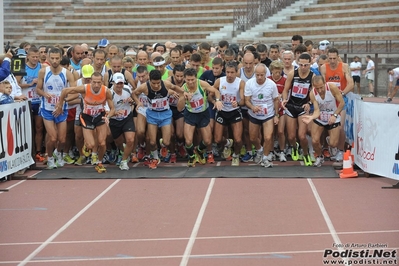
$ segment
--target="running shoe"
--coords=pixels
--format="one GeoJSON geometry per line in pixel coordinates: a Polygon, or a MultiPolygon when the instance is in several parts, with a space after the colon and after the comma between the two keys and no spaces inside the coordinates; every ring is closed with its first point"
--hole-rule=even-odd
{"type": "Polygon", "coordinates": [[[178,152],[180,157],[182,158],[186,158],[187,155],[186,150],[184,146],[184,144],[180,143],[182,144],[178,144],[178,152]]]}
{"type": "Polygon", "coordinates": [[[87,159],[83,156],[80,156],[74,163],[75,165],[79,165],[80,166],[84,164],[86,160],[87,159]]]}
{"type": "Polygon", "coordinates": [[[239,166],[240,162],[239,157],[238,156],[234,157],[233,155],[232,160],[232,161],[231,165],[234,166],[239,166]]]}
{"type": "Polygon", "coordinates": [[[196,157],[196,155],[194,155],[190,157],[189,158],[187,165],[189,167],[195,167],[195,164],[197,160],[196,157]]]}
{"type": "Polygon", "coordinates": [[[131,157],[131,162],[134,163],[138,163],[139,161],[138,156],[137,158],[136,154],[133,153],[131,157]]]}
{"type": "Polygon", "coordinates": [[[95,167],[95,169],[98,173],[102,173],[106,172],[106,168],[104,167],[102,163],[98,163],[95,167]]]}
{"type": "Polygon", "coordinates": [[[36,161],[39,162],[44,162],[45,158],[44,156],[41,156],[40,152],[38,153],[36,153],[35,158],[36,161]]]}
{"type": "Polygon", "coordinates": [[[313,164],[311,160],[311,158],[309,154],[307,155],[303,155],[303,159],[305,167],[306,166],[312,166],[313,164]]]}
{"type": "Polygon", "coordinates": [[[197,148],[195,148],[195,152],[198,163],[203,164],[205,164],[206,163],[205,152],[197,150],[199,149],[197,148]]]}
{"type": "Polygon", "coordinates": [[[267,158],[263,160],[262,159],[261,166],[262,166],[266,168],[270,168],[273,167],[272,161],[271,163],[267,158]]]}
{"type": "Polygon", "coordinates": [[[161,148],[160,153],[163,158],[167,157],[168,153],[168,149],[167,148],[163,143],[163,140],[162,137],[159,141],[161,148]]]}
{"type": "Polygon", "coordinates": [[[137,156],[138,160],[142,160],[143,159],[145,155],[145,151],[143,147],[140,146],[138,149],[138,151],[137,156]]]}
{"type": "Polygon", "coordinates": [[[162,158],[164,158],[164,162],[167,163],[169,163],[171,159],[171,155],[168,151],[165,157],[162,158]]]}
{"type": "Polygon", "coordinates": [[[82,149],[82,152],[85,157],[89,157],[90,155],[90,151],[86,148],[85,144],[82,149]]]}
{"type": "Polygon", "coordinates": [[[56,163],[55,165],[54,157],[48,157],[47,164],[47,168],[45,168],[49,170],[53,169],[56,169],[57,167],[56,163]]]}
{"type": "Polygon", "coordinates": [[[291,156],[291,157],[294,161],[298,161],[299,157],[299,144],[297,143],[296,142],[295,147],[292,147],[291,156]]]}
{"type": "Polygon", "coordinates": [[[223,157],[226,159],[230,157],[231,155],[231,149],[233,145],[233,139],[228,139],[228,141],[223,150],[223,157]]]}
{"type": "Polygon", "coordinates": [[[95,165],[99,164],[98,155],[96,154],[92,154],[91,157],[91,164],[94,165],[95,165]]]}
{"type": "Polygon", "coordinates": [[[245,163],[248,162],[252,162],[253,160],[253,156],[247,152],[242,158],[241,156],[241,161],[245,163]]]}
{"type": "Polygon", "coordinates": [[[321,167],[322,165],[323,162],[324,164],[324,160],[323,156],[319,156],[315,158],[317,159],[316,160],[313,165],[315,167],[321,167]]]}
{"type": "Polygon", "coordinates": [[[123,162],[122,160],[119,166],[120,170],[129,170],[129,168],[127,160],[123,160],[123,162]]]}
{"type": "Polygon", "coordinates": [[[65,163],[69,165],[74,163],[75,161],[75,160],[71,158],[69,154],[68,154],[64,156],[63,159],[65,162],[65,163]]]}
{"type": "Polygon", "coordinates": [[[156,169],[158,164],[160,163],[160,159],[156,159],[154,157],[151,161],[150,165],[149,163],[149,168],[152,169],[156,169]]]}
{"type": "Polygon", "coordinates": [[[177,162],[177,158],[176,154],[171,154],[170,157],[170,163],[176,163],[177,162]]]}
{"type": "Polygon", "coordinates": [[[287,161],[285,153],[282,151],[281,151],[279,155],[280,162],[286,162],[287,161]]]}
{"type": "Polygon", "coordinates": [[[210,164],[214,164],[215,162],[213,153],[208,153],[207,159],[207,163],[210,164]]]}

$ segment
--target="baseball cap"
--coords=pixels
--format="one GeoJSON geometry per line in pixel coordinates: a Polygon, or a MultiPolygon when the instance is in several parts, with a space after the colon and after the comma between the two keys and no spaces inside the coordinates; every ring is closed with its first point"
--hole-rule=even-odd
{"type": "Polygon", "coordinates": [[[104,38],[105,39],[102,39],[99,41],[97,46],[100,47],[104,48],[108,46],[109,45],[109,41],[108,40],[104,38]]]}
{"type": "Polygon", "coordinates": [[[17,51],[17,55],[20,56],[26,56],[27,54],[25,50],[23,49],[18,49],[17,51]]]}
{"type": "Polygon", "coordinates": [[[319,44],[319,50],[325,50],[328,45],[330,45],[330,42],[327,40],[322,40],[324,41],[320,41],[319,44]]]}
{"type": "Polygon", "coordinates": [[[92,65],[84,65],[81,70],[82,76],[84,78],[91,78],[92,74],[94,73],[94,69],[92,65]]]}
{"type": "Polygon", "coordinates": [[[113,76],[113,82],[116,84],[121,82],[124,83],[125,81],[124,75],[121,73],[115,73],[113,76]]]}

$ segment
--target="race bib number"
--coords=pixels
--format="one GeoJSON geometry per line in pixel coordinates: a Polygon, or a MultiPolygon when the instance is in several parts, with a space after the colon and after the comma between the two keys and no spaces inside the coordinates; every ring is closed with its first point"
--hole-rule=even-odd
{"type": "Polygon", "coordinates": [[[116,116],[118,118],[124,118],[128,116],[128,111],[126,110],[119,110],[116,116]]]}
{"type": "Polygon", "coordinates": [[[178,98],[172,95],[169,97],[169,104],[175,106],[176,106],[178,102],[178,98]]]}
{"type": "Polygon", "coordinates": [[[292,96],[299,98],[304,99],[307,97],[309,90],[309,84],[297,83],[295,82],[292,88],[292,96]]]}
{"type": "Polygon", "coordinates": [[[55,105],[59,102],[60,98],[59,96],[52,96],[49,98],[47,98],[47,102],[52,105],[55,105]]]}
{"type": "Polygon", "coordinates": [[[139,101],[142,103],[143,107],[148,107],[148,102],[147,98],[141,97],[140,96],[139,101]]]}
{"type": "Polygon", "coordinates": [[[165,98],[161,98],[163,99],[153,99],[151,103],[151,106],[153,110],[164,110],[168,109],[168,100],[165,98]]]}
{"type": "Polygon", "coordinates": [[[204,104],[204,98],[201,98],[197,100],[191,100],[190,103],[191,108],[196,109],[202,108],[202,107],[204,104]]]}
{"type": "Polygon", "coordinates": [[[86,113],[88,115],[92,116],[96,116],[100,114],[100,113],[104,111],[103,107],[101,106],[87,106],[84,113],[86,113]]]}
{"type": "Polygon", "coordinates": [[[28,93],[28,98],[31,99],[38,99],[39,97],[39,95],[37,94],[35,89],[31,90],[29,90],[28,93]]]}
{"type": "Polygon", "coordinates": [[[324,122],[328,122],[331,116],[331,114],[327,112],[321,112],[319,118],[320,120],[324,122]]]}
{"type": "Polygon", "coordinates": [[[235,95],[231,94],[224,94],[221,96],[223,103],[227,104],[231,104],[233,101],[237,101],[237,97],[235,95]]]}
{"type": "Polygon", "coordinates": [[[262,106],[259,108],[261,108],[258,112],[254,113],[258,116],[263,116],[268,114],[268,111],[267,107],[262,106]]]}

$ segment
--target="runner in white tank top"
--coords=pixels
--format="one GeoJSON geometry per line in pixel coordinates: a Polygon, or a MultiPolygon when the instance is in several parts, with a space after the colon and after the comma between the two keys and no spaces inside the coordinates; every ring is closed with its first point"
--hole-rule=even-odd
{"type": "Polygon", "coordinates": [[[339,89],[334,83],[326,83],[323,76],[314,76],[312,80],[313,89],[311,91],[309,95],[314,107],[313,115],[305,115],[302,117],[302,121],[307,124],[312,123],[311,128],[312,143],[316,158],[316,162],[313,165],[319,168],[324,161],[320,139],[324,129],[328,130],[329,138],[329,144],[331,148],[336,148],[338,144],[341,127],[340,118],[341,120],[340,114],[346,104],[339,89]]]}

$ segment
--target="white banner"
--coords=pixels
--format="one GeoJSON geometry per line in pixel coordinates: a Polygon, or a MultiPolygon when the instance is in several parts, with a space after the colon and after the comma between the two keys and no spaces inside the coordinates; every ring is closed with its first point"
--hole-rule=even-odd
{"type": "Polygon", "coordinates": [[[399,180],[399,137],[398,132],[399,126],[399,105],[395,104],[374,103],[364,102],[361,100],[355,100],[354,117],[354,128],[355,146],[354,148],[355,162],[360,168],[366,172],[394,179],[399,180]]]}
{"type": "Polygon", "coordinates": [[[0,140],[1,138],[0,147],[0,176],[1,178],[16,172],[29,166],[34,163],[31,153],[32,147],[31,116],[28,102],[21,102],[17,103],[0,105],[0,140]]]}

